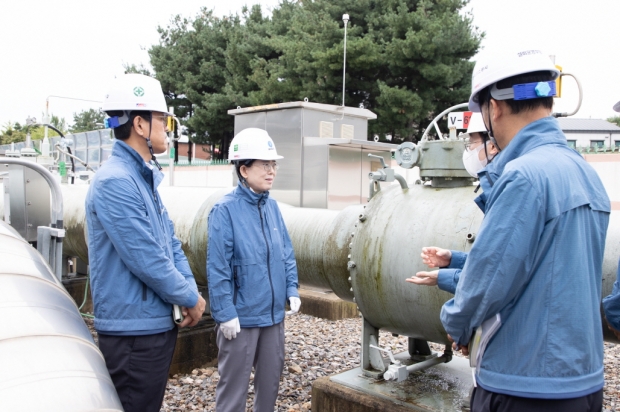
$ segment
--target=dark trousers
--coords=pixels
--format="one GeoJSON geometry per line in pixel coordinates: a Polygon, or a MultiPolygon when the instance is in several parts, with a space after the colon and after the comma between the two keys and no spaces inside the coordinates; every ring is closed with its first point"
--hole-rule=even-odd
{"type": "Polygon", "coordinates": [[[509,395],[500,394],[488,391],[478,386],[474,390],[471,399],[471,412],[550,412],[554,411],[561,412],[599,412],[602,410],[603,390],[582,397],[566,399],[539,399],[518,397],[509,395]]]}
{"type": "Polygon", "coordinates": [[[177,339],[178,327],[174,328],[166,332],[151,335],[131,336],[117,336],[98,334],[99,347],[105,359],[107,367],[125,412],[159,412],[163,401],[170,366],[177,339]]]}

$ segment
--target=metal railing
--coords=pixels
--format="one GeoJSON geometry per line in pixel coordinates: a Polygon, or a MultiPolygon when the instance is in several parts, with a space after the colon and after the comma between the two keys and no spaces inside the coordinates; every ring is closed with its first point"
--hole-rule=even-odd
{"type": "MultiPolygon", "coordinates": [[[[215,159],[211,160],[199,159],[192,159],[191,162],[187,159],[179,159],[179,161],[174,163],[174,165],[179,167],[196,166],[215,166],[226,165],[230,164],[228,160],[215,159]]],[[[162,167],[168,166],[171,159],[167,158],[158,158],[158,161],[162,167]]]]}

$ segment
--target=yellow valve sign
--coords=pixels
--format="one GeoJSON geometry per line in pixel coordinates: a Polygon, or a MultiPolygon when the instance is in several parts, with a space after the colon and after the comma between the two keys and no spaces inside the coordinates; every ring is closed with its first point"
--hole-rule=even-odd
{"type": "Polygon", "coordinates": [[[173,132],[174,130],[175,122],[173,117],[172,116],[168,116],[167,119],[167,128],[169,132],[173,132]]]}
{"type": "Polygon", "coordinates": [[[558,65],[554,66],[560,71],[560,76],[555,80],[556,84],[556,95],[553,97],[560,98],[561,98],[562,86],[562,67],[558,65]]]}

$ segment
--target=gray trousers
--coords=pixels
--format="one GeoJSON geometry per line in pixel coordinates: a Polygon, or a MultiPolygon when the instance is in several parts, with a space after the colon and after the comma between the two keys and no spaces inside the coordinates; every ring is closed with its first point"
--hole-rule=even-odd
{"type": "Polygon", "coordinates": [[[216,388],[216,412],[244,412],[252,367],[255,369],[254,384],[254,412],[273,412],[279,389],[279,383],[284,364],[284,321],[271,327],[242,328],[235,339],[227,340],[217,325],[218,367],[220,378],[216,388]]]}

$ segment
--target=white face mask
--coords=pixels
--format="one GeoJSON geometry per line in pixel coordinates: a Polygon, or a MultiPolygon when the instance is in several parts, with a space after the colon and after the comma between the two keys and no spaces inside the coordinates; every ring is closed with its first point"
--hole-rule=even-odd
{"type": "MultiPolygon", "coordinates": [[[[481,144],[473,150],[466,149],[463,153],[463,162],[466,169],[469,174],[474,177],[478,177],[478,172],[484,168],[488,164],[489,160],[485,157],[480,161],[479,156],[480,151],[484,149],[485,144],[481,144]]],[[[493,156],[490,156],[492,160],[493,156]]]]}

